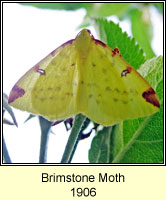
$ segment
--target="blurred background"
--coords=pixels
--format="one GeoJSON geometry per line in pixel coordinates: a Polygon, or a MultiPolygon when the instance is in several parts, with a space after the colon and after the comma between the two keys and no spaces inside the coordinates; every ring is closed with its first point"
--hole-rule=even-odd
{"type": "MultiPolygon", "coordinates": [[[[43,58],[56,48],[65,42],[76,37],[79,31],[85,26],[89,24],[88,17],[87,19],[88,12],[96,17],[105,17],[114,22],[119,24],[123,31],[126,31],[128,35],[132,37],[134,32],[132,23],[136,24],[136,19],[132,18],[132,20],[127,15],[131,14],[131,8],[135,9],[139,8],[142,12],[145,20],[151,33],[151,43],[152,47],[151,54],[158,56],[163,54],[163,29],[162,6],[156,5],[140,5],[136,4],[124,6],[124,8],[118,10],[117,7],[110,7],[106,6],[101,9],[99,3],[98,3],[92,7],[83,5],[84,8],[79,8],[79,5],[75,6],[61,6],[57,9],[48,8],[44,9],[15,3],[4,3],[3,6],[3,92],[8,95],[13,86],[20,77],[43,58]]],[[[4,136],[9,153],[13,163],[38,163],[40,147],[40,136],[41,136],[39,123],[37,116],[25,123],[23,122],[29,117],[28,113],[13,109],[19,127],[4,124],[3,131],[4,136]]],[[[49,135],[47,154],[47,163],[59,163],[61,159],[70,131],[66,132],[66,129],[63,123],[62,123],[54,127],[49,135]]],[[[92,139],[95,135],[93,131],[89,138],[80,141],[72,161],[74,163],[88,163],[88,151],[90,147],[92,139]]],[[[93,26],[89,25],[88,27],[95,38],[99,38],[93,26]]],[[[5,118],[12,119],[7,112],[5,112],[5,118]]]]}

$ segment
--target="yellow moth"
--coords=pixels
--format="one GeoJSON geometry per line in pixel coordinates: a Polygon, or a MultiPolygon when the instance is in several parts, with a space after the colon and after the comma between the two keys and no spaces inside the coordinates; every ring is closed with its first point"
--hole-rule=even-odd
{"type": "Polygon", "coordinates": [[[31,113],[41,115],[50,120],[59,120],[67,118],[77,114],[81,113],[97,123],[104,125],[112,125],[122,120],[148,116],[158,111],[160,107],[159,101],[154,91],[148,82],[133,68],[123,59],[119,52],[118,48],[112,49],[102,42],[95,39],[88,29],[83,29],[76,37],[76,38],[65,43],[56,49],[32,68],[15,84],[10,93],[8,103],[12,106],[19,109],[27,111],[31,113]]]}

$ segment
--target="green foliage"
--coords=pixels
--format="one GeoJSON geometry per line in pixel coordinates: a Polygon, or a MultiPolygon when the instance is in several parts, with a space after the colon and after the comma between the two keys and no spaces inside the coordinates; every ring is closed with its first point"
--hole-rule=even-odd
{"type": "Polygon", "coordinates": [[[144,55],[143,57],[143,52],[140,48],[138,44],[136,46],[136,43],[134,39],[129,38],[126,32],[122,32],[122,30],[119,26],[119,25],[105,19],[96,19],[94,20],[93,20],[96,29],[99,35],[101,40],[105,42],[113,49],[116,47],[118,47],[123,58],[132,66],[136,69],[137,69],[141,66],[140,65],[144,63],[145,59],[144,55]]]}
{"type": "Polygon", "coordinates": [[[89,10],[88,14],[91,16],[96,17],[104,17],[114,15],[121,16],[128,11],[131,5],[130,3],[94,3],[92,8],[93,9],[89,10]]]}
{"type": "MultiPolygon", "coordinates": [[[[3,94],[3,124],[14,125],[18,126],[17,123],[14,113],[12,109],[8,104],[8,97],[4,92],[3,94]],[[4,114],[6,110],[12,118],[13,119],[13,123],[9,121],[10,120],[4,118],[4,114]]],[[[12,162],[9,154],[5,139],[4,134],[2,134],[3,148],[3,159],[5,163],[10,163],[12,162]]]]}
{"type": "Polygon", "coordinates": [[[130,12],[131,18],[131,27],[133,35],[136,39],[138,43],[141,47],[145,53],[146,55],[146,59],[149,59],[155,56],[154,52],[153,51],[151,46],[152,34],[152,26],[150,18],[149,7],[148,8],[144,8],[146,9],[144,12],[140,10],[136,9],[134,9],[130,12]]]}
{"type": "Polygon", "coordinates": [[[65,10],[75,10],[80,8],[91,9],[92,5],[92,3],[19,3],[22,5],[28,6],[32,6],[42,9],[50,9],[65,10]]]}
{"type": "Polygon", "coordinates": [[[26,120],[23,122],[25,123],[31,119],[37,116],[34,116],[36,115],[30,114],[26,120]]]}
{"type": "Polygon", "coordinates": [[[113,160],[112,162],[115,163],[162,163],[163,161],[163,106],[161,106],[160,112],[157,113],[145,119],[140,119],[124,121],[123,126],[124,143],[124,147],[117,155],[113,160]]]}
{"type": "Polygon", "coordinates": [[[19,3],[22,5],[29,6],[33,6],[42,9],[50,9],[67,10],[74,10],[82,8],[84,8],[86,9],[88,14],[92,16],[101,17],[105,16],[116,15],[120,16],[127,12],[131,4],[129,3],[119,3],[121,4],[113,3],[19,3]]]}
{"type": "Polygon", "coordinates": [[[91,148],[89,152],[89,161],[92,163],[96,162],[121,163],[163,163],[163,106],[162,102],[163,86],[163,65],[162,56],[146,61],[140,68],[140,73],[145,77],[156,90],[158,95],[160,99],[161,105],[160,111],[151,116],[145,118],[141,118],[133,120],[126,120],[115,126],[107,128],[103,128],[103,130],[98,132],[92,141],[91,148]],[[106,158],[104,161],[102,157],[106,158]]]}
{"type": "Polygon", "coordinates": [[[4,92],[3,94],[3,106],[4,112],[6,110],[10,115],[12,118],[15,125],[18,126],[17,123],[15,116],[12,109],[8,104],[8,97],[4,92]]]}
{"type": "Polygon", "coordinates": [[[3,137],[3,159],[5,162],[6,163],[12,163],[8,150],[6,144],[4,136],[3,137]]]}
{"type": "Polygon", "coordinates": [[[153,3],[151,4],[157,8],[159,12],[163,14],[163,7],[164,3],[163,2],[161,3],[153,3]]]}
{"type": "Polygon", "coordinates": [[[88,26],[91,24],[89,19],[89,15],[91,17],[105,17],[115,15],[121,20],[125,18],[129,19],[131,22],[131,27],[132,33],[135,39],[143,50],[146,55],[146,59],[149,59],[155,56],[155,54],[151,46],[152,35],[153,33],[153,29],[150,18],[150,12],[149,10],[150,6],[154,6],[158,9],[161,14],[163,13],[163,3],[20,3],[23,5],[27,5],[37,7],[37,8],[67,10],[74,10],[82,8],[86,9],[87,14],[86,15],[83,20],[83,21],[79,27],[80,28],[88,26]]]}
{"type": "Polygon", "coordinates": [[[121,149],[123,146],[122,130],[122,123],[118,124],[111,127],[103,127],[103,129],[97,132],[97,134],[94,138],[91,145],[91,149],[89,151],[89,161],[92,163],[111,163],[112,160],[121,149]]]}
{"type": "Polygon", "coordinates": [[[141,75],[146,78],[146,79],[155,90],[156,91],[159,98],[162,103],[163,99],[163,58],[164,57],[160,56],[159,57],[148,60],[142,65],[141,66],[139,70],[138,70],[141,75]]]}
{"type": "Polygon", "coordinates": [[[91,150],[89,152],[89,161],[92,163],[109,163],[109,159],[110,143],[110,137],[112,129],[112,127],[106,128],[106,127],[102,129],[104,130],[98,131],[97,135],[93,140],[91,146],[91,150]]]}

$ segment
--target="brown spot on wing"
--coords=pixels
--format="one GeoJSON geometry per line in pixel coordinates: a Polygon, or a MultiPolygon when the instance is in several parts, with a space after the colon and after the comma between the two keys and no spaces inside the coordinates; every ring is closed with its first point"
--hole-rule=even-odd
{"type": "Polygon", "coordinates": [[[95,67],[96,65],[96,64],[92,62],[92,66],[95,67]]]}
{"type": "Polygon", "coordinates": [[[119,49],[116,47],[115,46],[114,51],[117,55],[118,54],[120,53],[119,49]]]}
{"type": "Polygon", "coordinates": [[[113,98],[114,102],[117,102],[119,100],[117,98],[113,98]]]}
{"type": "Polygon", "coordinates": [[[9,104],[13,102],[18,98],[23,96],[25,93],[24,89],[21,88],[17,85],[15,85],[12,89],[12,90],[9,96],[8,102],[9,104]]]}
{"type": "Polygon", "coordinates": [[[120,55],[120,52],[118,48],[116,46],[113,51],[112,49],[112,57],[116,55],[120,55]]]}
{"type": "Polygon", "coordinates": [[[38,69],[37,72],[38,72],[42,75],[45,75],[45,70],[41,69],[38,69]]]}
{"type": "Polygon", "coordinates": [[[127,95],[128,93],[125,89],[123,92],[124,95],[127,95]]]}
{"type": "Polygon", "coordinates": [[[105,89],[107,91],[111,91],[111,89],[108,85],[105,89]]]}
{"type": "Polygon", "coordinates": [[[150,88],[148,89],[144,92],[142,93],[143,99],[144,97],[146,101],[150,103],[159,108],[160,108],[160,104],[155,92],[153,89],[154,88],[150,88]]]}
{"type": "Polygon", "coordinates": [[[129,101],[122,100],[123,105],[124,104],[127,104],[128,102],[129,101]]]}
{"type": "Polygon", "coordinates": [[[55,89],[55,90],[60,91],[61,89],[60,85],[59,87],[58,85],[55,89]]]}
{"type": "Polygon", "coordinates": [[[40,73],[41,75],[45,75],[45,73],[46,75],[45,70],[39,68],[41,67],[37,64],[38,65],[35,65],[34,69],[35,71],[40,73]]]}
{"type": "Polygon", "coordinates": [[[114,91],[118,93],[120,93],[120,90],[117,88],[115,88],[114,91]]]}
{"type": "Polygon", "coordinates": [[[126,69],[122,71],[121,76],[121,77],[125,76],[129,73],[131,73],[132,69],[132,67],[131,66],[127,66],[127,68],[126,69]]]}

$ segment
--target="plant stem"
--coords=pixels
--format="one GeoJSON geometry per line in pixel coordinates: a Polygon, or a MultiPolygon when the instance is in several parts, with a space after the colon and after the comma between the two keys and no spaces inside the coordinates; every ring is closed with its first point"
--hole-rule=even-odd
{"type": "Polygon", "coordinates": [[[81,114],[77,114],[79,115],[76,115],[72,129],[67,143],[64,153],[62,158],[61,163],[69,163],[70,159],[71,155],[72,157],[72,152],[80,132],[81,128],[86,117],[81,114]]]}
{"type": "Polygon", "coordinates": [[[48,136],[48,135],[52,124],[53,123],[44,118],[40,116],[39,115],[39,119],[41,130],[41,137],[40,150],[39,163],[45,163],[46,159],[47,144],[48,136]]]}
{"type": "Polygon", "coordinates": [[[70,157],[68,161],[68,163],[71,163],[72,160],[74,155],[79,142],[80,141],[81,131],[79,131],[79,133],[74,145],[74,146],[70,155],[70,157]]]}
{"type": "Polygon", "coordinates": [[[5,163],[12,163],[12,162],[9,155],[8,150],[6,144],[4,136],[3,138],[3,157],[5,161],[5,163]]]}

